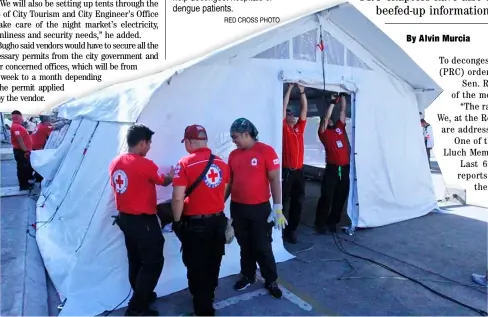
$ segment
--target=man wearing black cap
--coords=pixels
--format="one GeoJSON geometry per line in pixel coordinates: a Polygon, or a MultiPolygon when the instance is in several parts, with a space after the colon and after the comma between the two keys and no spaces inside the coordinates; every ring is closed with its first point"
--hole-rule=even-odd
{"type": "Polygon", "coordinates": [[[215,316],[215,311],[213,307],[214,293],[218,283],[221,261],[225,251],[227,219],[223,211],[225,202],[224,197],[230,178],[228,165],[219,157],[214,155],[207,146],[207,132],[201,125],[191,125],[186,128],[182,142],[189,155],[180,159],[176,166],[173,182],[172,208],[174,217],[173,229],[181,241],[183,262],[187,269],[188,286],[193,298],[194,315],[199,316],[215,316]]]}
{"type": "Polygon", "coordinates": [[[154,132],[142,124],[134,124],[128,130],[127,135],[128,153],[121,154],[112,161],[109,167],[110,183],[113,190],[116,205],[119,215],[116,221],[124,235],[129,265],[129,281],[133,291],[128,307],[125,313],[126,316],[159,316],[158,312],[148,306],[158,297],[154,291],[162,271],[164,263],[163,249],[165,240],[160,227],[156,213],[157,196],[156,191],[156,185],[167,186],[171,184],[175,172],[172,168],[167,175],[159,174],[157,165],[145,157],[150,149],[154,132]]]}
{"type": "Polygon", "coordinates": [[[12,117],[12,124],[10,130],[12,148],[13,146],[14,157],[17,164],[17,176],[19,184],[19,191],[29,190],[33,187],[29,182],[33,177],[33,170],[30,161],[30,156],[32,149],[32,141],[31,136],[22,124],[24,121],[21,111],[16,110],[11,113],[12,117]]]}

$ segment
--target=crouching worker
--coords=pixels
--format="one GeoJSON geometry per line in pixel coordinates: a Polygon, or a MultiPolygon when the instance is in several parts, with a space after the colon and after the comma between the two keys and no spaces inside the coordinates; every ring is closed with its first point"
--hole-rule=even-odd
{"type": "Polygon", "coordinates": [[[230,129],[232,139],[238,148],[230,153],[228,161],[231,173],[231,179],[229,188],[226,192],[226,199],[231,195],[231,215],[235,232],[235,236],[240,247],[241,278],[234,285],[235,290],[242,290],[256,282],[256,263],[259,264],[261,274],[265,280],[265,286],[273,297],[282,298],[282,292],[277,284],[277,268],[272,248],[272,229],[274,225],[281,230],[288,224],[282,212],[281,191],[280,162],[278,156],[274,149],[268,145],[257,141],[258,132],[255,126],[247,119],[243,118],[235,120],[230,129]],[[272,209],[269,200],[272,194],[274,204],[272,209]]]}
{"type": "Polygon", "coordinates": [[[199,316],[215,316],[215,310],[213,306],[215,290],[217,286],[222,258],[225,252],[227,219],[224,213],[224,194],[229,182],[229,173],[227,164],[219,157],[212,154],[211,150],[207,146],[207,132],[201,125],[193,125],[186,128],[182,142],[189,154],[181,159],[176,166],[173,185],[172,208],[174,216],[173,230],[182,243],[182,254],[183,262],[187,269],[188,286],[193,298],[194,315],[199,316]]]}
{"type": "Polygon", "coordinates": [[[167,186],[172,183],[173,169],[166,176],[158,174],[158,168],[156,164],[145,157],[150,148],[153,131],[141,124],[135,124],[128,129],[127,140],[129,151],[116,157],[110,165],[109,171],[117,209],[119,213],[116,221],[124,235],[129,265],[129,281],[133,291],[125,316],[159,316],[158,312],[148,307],[157,297],[154,291],[162,271],[164,260],[163,254],[164,240],[156,213],[157,198],[155,185],[167,186]]]}

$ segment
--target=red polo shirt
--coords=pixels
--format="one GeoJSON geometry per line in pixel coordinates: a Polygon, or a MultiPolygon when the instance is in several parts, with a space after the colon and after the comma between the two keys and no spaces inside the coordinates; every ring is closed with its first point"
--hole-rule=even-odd
{"type": "Polygon", "coordinates": [[[43,149],[46,142],[49,136],[53,130],[53,126],[49,123],[45,124],[43,123],[39,123],[33,133],[31,134],[33,151],[34,150],[39,150],[43,149]]]}
{"type": "Polygon", "coordinates": [[[284,168],[299,169],[303,168],[304,158],[304,133],[306,125],[306,120],[298,119],[297,123],[292,127],[286,123],[286,118],[283,121],[283,148],[282,165],[284,168]]]}
{"type": "Polygon", "coordinates": [[[114,193],[117,210],[127,214],[156,214],[157,197],[155,185],[162,185],[164,182],[164,175],[158,173],[158,167],[154,162],[139,155],[127,153],[117,156],[111,163],[109,167],[110,181],[114,193]]]}
{"type": "MultiPolygon", "coordinates": [[[[228,166],[220,157],[216,156],[206,175],[194,190],[191,195],[185,198],[183,214],[187,216],[213,214],[224,211],[225,199],[225,185],[229,183],[230,174],[228,166]]],[[[211,154],[211,150],[207,148],[201,148],[186,156],[181,159],[176,166],[175,170],[175,174],[173,178],[173,186],[184,186],[188,188],[193,184],[203,171],[207,165],[211,154]]]]}
{"type": "Polygon", "coordinates": [[[335,128],[326,128],[324,132],[320,133],[320,129],[318,132],[319,137],[326,151],[326,158],[327,164],[342,166],[348,165],[350,162],[350,157],[349,146],[347,138],[345,129],[345,125],[342,121],[338,120],[335,128]]]}
{"type": "Polygon", "coordinates": [[[25,128],[20,124],[16,123],[12,123],[11,130],[10,128],[11,138],[11,142],[13,149],[18,149],[22,150],[17,140],[17,136],[21,136],[25,145],[26,146],[28,151],[32,151],[32,141],[31,136],[25,128]]]}
{"type": "Polygon", "coordinates": [[[231,201],[243,204],[259,204],[268,202],[271,196],[269,181],[267,172],[280,168],[280,162],[277,154],[272,147],[258,141],[251,149],[245,150],[237,149],[231,152],[229,156],[228,162],[233,178],[231,192],[231,201]]]}

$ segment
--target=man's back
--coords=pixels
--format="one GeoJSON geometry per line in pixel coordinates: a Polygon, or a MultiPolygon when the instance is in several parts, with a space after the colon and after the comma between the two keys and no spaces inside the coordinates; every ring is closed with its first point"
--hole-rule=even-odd
{"type": "Polygon", "coordinates": [[[135,154],[127,153],[121,155],[114,159],[110,165],[109,170],[111,180],[111,184],[114,192],[117,208],[121,212],[132,214],[154,214],[156,211],[156,190],[155,186],[157,182],[158,173],[157,175],[158,168],[155,163],[141,156],[135,154]]]}
{"type": "Polygon", "coordinates": [[[10,128],[11,138],[11,143],[13,148],[16,149],[21,149],[19,142],[17,140],[18,136],[22,137],[24,143],[28,151],[32,150],[32,142],[31,137],[26,129],[20,124],[16,123],[12,123],[11,130],[10,128]]]}
{"type": "MultiPolygon", "coordinates": [[[[229,183],[230,175],[228,166],[220,157],[215,156],[214,161],[206,173],[201,182],[185,200],[184,215],[192,215],[211,214],[223,211],[225,203],[225,185],[229,183]]],[[[211,154],[211,150],[207,148],[201,148],[182,158],[177,164],[173,181],[174,186],[184,186],[188,189],[198,178],[204,170],[208,163],[211,154]]]]}
{"type": "Polygon", "coordinates": [[[52,125],[48,123],[39,123],[34,131],[31,135],[32,141],[32,145],[34,150],[38,150],[43,149],[46,142],[53,129],[52,125]]]}

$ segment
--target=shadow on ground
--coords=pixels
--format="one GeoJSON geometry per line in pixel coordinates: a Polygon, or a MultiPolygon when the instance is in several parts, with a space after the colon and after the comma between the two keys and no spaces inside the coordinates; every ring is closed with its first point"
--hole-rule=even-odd
{"type": "MultiPolygon", "coordinates": [[[[220,279],[216,297],[217,314],[238,316],[253,315],[329,315],[442,315],[447,316],[474,315],[478,313],[433,293],[417,283],[421,283],[433,290],[479,309],[486,309],[487,301],[486,288],[476,286],[470,279],[471,273],[485,273],[487,266],[487,237],[486,209],[467,206],[451,208],[456,214],[435,214],[383,227],[358,231],[351,237],[340,232],[336,237],[315,235],[310,227],[313,223],[315,207],[320,191],[320,185],[314,182],[307,182],[307,193],[302,225],[299,230],[300,243],[286,246],[297,258],[278,265],[280,285],[285,288],[286,299],[277,300],[267,295],[260,281],[240,294],[232,290],[235,276],[220,279]],[[351,255],[359,256],[379,263],[379,265],[351,255]],[[416,283],[404,277],[414,278],[416,283]]],[[[36,291],[36,284],[18,283],[22,275],[27,280],[32,278],[25,271],[43,272],[43,268],[34,268],[35,263],[26,263],[24,255],[35,240],[26,229],[33,220],[24,204],[33,205],[33,200],[25,196],[2,199],[2,260],[1,264],[2,290],[2,315],[18,315],[27,314],[24,298],[36,291]]],[[[157,299],[155,304],[161,315],[181,315],[191,311],[191,298],[187,290],[157,299]]],[[[1,161],[2,187],[16,186],[15,165],[13,160],[1,161]]],[[[58,315],[57,305],[61,302],[48,278],[49,315],[58,315]]],[[[123,315],[125,308],[114,311],[110,315],[123,315]]],[[[349,223],[345,217],[343,224],[349,223]]]]}
{"type": "MultiPolygon", "coordinates": [[[[476,286],[470,279],[472,272],[485,273],[487,265],[487,222],[451,214],[435,214],[379,228],[359,230],[353,237],[340,232],[335,238],[330,235],[316,235],[310,226],[313,222],[313,213],[318,193],[318,184],[308,182],[306,209],[300,229],[300,243],[286,246],[297,258],[278,265],[280,278],[279,283],[293,295],[282,300],[272,299],[263,289],[262,283],[258,283],[240,293],[231,289],[236,276],[221,279],[216,298],[218,309],[217,314],[222,316],[267,315],[370,315],[375,316],[394,315],[401,316],[434,315],[455,316],[480,314],[432,292],[437,292],[474,308],[486,310],[487,302],[486,288],[476,286]],[[293,296],[299,298],[293,302],[293,296]],[[370,260],[354,257],[359,256],[370,260]]],[[[180,315],[191,311],[191,299],[188,289],[156,300],[155,306],[162,315],[180,315]]],[[[123,315],[125,309],[119,309],[110,315],[123,315]]],[[[466,206],[466,211],[476,207],[466,206]]],[[[476,212],[486,212],[485,208],[476,212]]]]}

